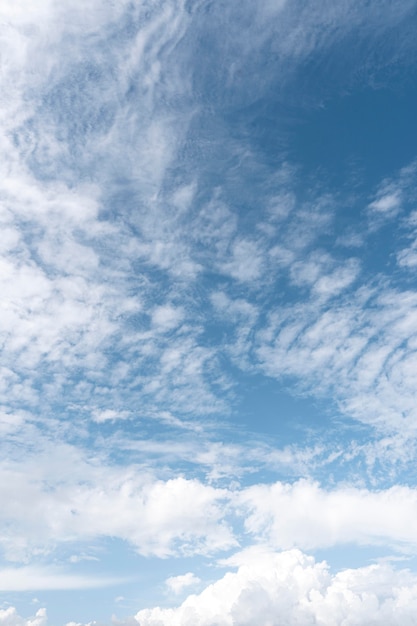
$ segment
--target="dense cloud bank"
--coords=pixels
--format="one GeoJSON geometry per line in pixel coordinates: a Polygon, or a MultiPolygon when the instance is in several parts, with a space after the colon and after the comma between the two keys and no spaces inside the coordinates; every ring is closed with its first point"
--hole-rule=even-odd
{"type": "Polygon", "coordinates": [[[386,564],[377,564],[362,568],[345,570],[332,575],[325,563],[319,563],[297,550],[275,553],[252,548],[235,561],[241,563],[236,573],[229,573],[197,595],[190,595],[179,608],[169,609],[154,608],[141,611],[135,616],[140,626],[282,626],[308,626],[312,625],[329,626],[411,626],[417,624],[417,578],[404,571],[396,572],[386,564]]]}

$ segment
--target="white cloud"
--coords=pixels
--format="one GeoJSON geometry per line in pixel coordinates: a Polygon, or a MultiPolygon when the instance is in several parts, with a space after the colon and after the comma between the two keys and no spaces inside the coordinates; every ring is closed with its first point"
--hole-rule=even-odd
{"type": "Polygon", "coordinates": [[[239,367],[249,366],[249,355],[251,347],[253,331],[260,313],[258,307],[248,299],[238,298],[231,298],[223,291],[214,291],[209,298],[214,308],[216,317],[220,320],[223,325],[223,331],[226,335],[226,328],[230,338],[227,348],[229,354],[239,365],[239,367]]]}
{"type": "MultiPolygon", "coordinates": [[[[316,304],[312,299],[286,307],[277,307],[269,316],[269,323],[257,333],[257,352],[261,369],[273,377],[297,376],[299,386],[313,394],[329,397],[344,411],[352,417],[380,429],[414,436],[414,424],[416,393],[412,372],[415,362],[413,342],[417,333],[416,314],[417,303],[415,293],[411,291],[392,290],[382,279],[379,287],[364,285],[354,292],[347,294],[330,308],[322,307],[320,302],[316,304]]],[[[348,275],[348,281],[353,279],[356,269],[354,263],[353,273],[348,275]]]]}
{"type": "Polygon", "coordinates": [[[377,191],[375,199],[368,206],[371,230],[375,229],[382,224],[385,220],[389,220],[395,217],[409,205],[414,199],[414,192],[416,173],[416,162],[412,161],[408,166],[401,168],[396,177],[383,180],[377,191]]]}
{"type": "Polygon", "coordinates": [[[351,543],[358,544],[390,545],[402,550],[413,550],[417,542],[417,534],[413,521],[417,513],[417,490],[406,487],[396,486],[386,490],[374,491],[343,486],[327,490],[310,481],[302,480],[292,484],[278,483],[270,485],[256,485],[242,490],[238,497],[245,509],[244,522],[247,531],[278,548],[300,547],[302,549],[313,549],[351,543]]]}
{"type": "MultiPolygon", "coordinates": [[[[294,193],[289,191],[270,197],[268,211],[273,221],[280,221],[288,217],[291,212],[296,209],[296,197],[294,193]]],[[[293,174],[290,167],[287,164],[283,166],[283,183],[286,179],[287,184],[292,182],[293,174]]]]}
{"type": "Polygon", "coordinates": [[[91,555],[85,554],[75,554],[70,556],[68,560],[69,560],[70,563],[78,563],[84,561],[99,561],[99,558],[91,555]]]}
{"type": "Polygon", "coordinates": [[[252,240],[239,239],[233,242],[231,251],[230,260],[221,265],[221,272],[228,274],[237,280],[244,282],[251,282],[260,277],[262,271],[263,259],[263,253],[256,241],[252,240]]]}
{"type": "Polygon", "coordinates": [[[403,230],[405,230],[407,239],[411,240],[411,244],[402,249],[397,252],[397,262],[399,266],[408,268],[412,270],[417,264],[417,211],[413,210],[403,222],[403,230]]]}
{"type": "MultiPolygon", "coordinates": [[[[417,606],[417,578],[406,570],[396,570],[386,563],[331,573],[325,562],[319,562],[297,550],[277,553],[260,546],[254,546],[226,560],[223,565],[231,570],[221,578],[208,586],[199,595],[190,595],[179,607],[142,609],[133,617],[127,620],[117,620],[119,624],[146,626],[259,626],[268,626],[276,623],[277,619],[289,626],[303,625],[342,626],[367,626],[371,624],[389,626],[415,626],[417,606]]],[[[0,622],[6,626],[47,626],[46,609],[40,609],[34,618],[25,619],[20,617],[14,607],[0,611],[0,622]]]]}
{"type": "Polygon", "coordinates": [[[184,310],[180,307],[175,307],[168,304],[166,305],[156,307],[152,313],[152,321],[153,325],[163,332],[169,331],[177,327],[181,322],[184,317],[184,310]]]}
{"type": "Polygon", "coordinates": [[[14,607],[10,607],[6,609],[0,609],[0,624],[7,626],[47,626],[47,616],[46,609],[42,608],[37,611],[35,616],[26,619],[18,615],[17,611],[14,607]]]}
{"type": "Polygon", "coordinates": [[[227,518],[229,503],[227,490],[216,488],[196,480],[177,477],[166,481],[157,479],[134,465],[124,469],[87,461],[76,449],[67,451],[60,446],[56,451],[56,458],[36,456],[29,462],[20,462],[13,470],[10,464],[1,470],[0,497],[12,504],[0,512],[0,523],[3,527],[13,525],[13,532],[2,535],[1,542],[6,558],[13,561],[29,561],[34,554],[48,554],[59,545],[96,540],[101,537],[116,537],[128,542],[141,554],[163,557],[174,555],[212,554],[238,544],[227,518]]]}
{"type": "Polygon", "coordinates": [[[385,194],[380,196],[376,200],[369,204],[369,209],[378,213],[381,213],[387,216],[392,217],[396,215],[399,211],[401,207],[401,194],[397,191],[393,191],[395,192],[385,194]]]}
{"type": "MultiPolygon", "coordinates": [[[[388,545],[407,553],[417,545],[417,533],[413,521],[417,515],[417,491],[409,487],[396,486],[380,491],[341,485],[328,489],[307,479],[290,483],[254,484],[250,487],[240,486],[235,479],[259,468],[306,474],[349,453],[354,456],[361,452],[354,448],[329,451],[320,447],[309,449],[287,447],[280,451],[259,445],[249,447],[222,443],[201,446],[194,440],[158,442],[145,441],[132,448],[136,457],[163,459],[172,467],[184,460],[206,470],[207,480],[187,479],[176,474],[175,478],[157,479],[153,473],[132,464],[122,468],[84,456],[75,448],[45,444],[40,437],[38,453],[31,458],[4,465],[1,470],[0,498],[10,504],[0,512],[0,522],[3,527],[13,527],[13,533],[5,533],[0,540],[7,560],[28,561],[36,554],[48,555],[58,547],[69,546],[69,561],[75,563],[87,554],[85,546],[75,552],[72,542],[91,542],[103,537],[113,537],[128,542],[139,554],[156,557],[210,555],[221,552],[249,540],[268,542],[272,547],[313,549],[351,544],[363,545],[388,545]],[[212,486],[226,481],[228,489],[212,486]]],[[[361,451],[372,463],[372,455],[397,454],[395,442],[387,440],[380,451],[374,445],[361,451]]],[[[109,450],[129,452],[130,448],[117,438],[109,450]]]]}
{"type": "Polygon", "coordinates": [[[188,587],[197,585],[202,581],[190,571],[187,574],[170,577],[165,581],[166,586],[172,591],[176,594],[178,594],[188,587]]]}
{"type": "Polygon", "coordinates": [[[3,411],[0,405],[0,433],[3,435],[19,431],[24,424],[25,420],[22,414],[18,415],[9,411],[3,411]]]}
{"type": "Polygon", "coordinates": [[[359,270],[359,261],[356,259],[349,259],[344,266],[336,269],[329,275],[321,276],[314,285],[314,290],[319,296],[326,297],[330,297],[340,293],[352,284],[358,276],[359,270]]]}
{"type": "Polygon", "coordinates": [[[331,574],[325,563],[320,563],[296,550],[276,554],[260,548],[254,548],[231,560],[231,564],[239,566],[236,573],[229,572],[198,595],[190,595],[179,607],[166,609],[158,608],[141,610],[134,616],[140,626],[256,626],[271,626],[279,622],[291,626],[299,625],[346,626],[367,626],[371,624],[389,626],[405,625],[412,626],[416,625],[417,596],[417,579],[407,571],[396,571],[385,565],[378,565],[331,574]]]}
{"type": "Polygon", "coordinates": [[[322,298],[328,298],[338,294],[349,287],[357,277],[359,272],[360,264],[358,259],[354,258],[347,259],[343,264],[337,263],[329,254],[322,252],[315,252],[309,257],[298,260],[290,264],[290,276],[293,283],[298,286],[307,286],[311,288],[315,294],[322,298]]]}
{"type": "Polygon", "coordinates": [[[5,592],[31,591],[50,590],[82,589],[97,588],[104,587],[122,583],[124,579],[116,578],[94,577],[70,574],[55,567],[24,566],[17,568],[0,568],[0,591],[5,592]]]}
{"type": "Polygon", "coordinates": [[[121,420],[126,419],[130,417],[130,413],[127,411],[118,411],[113,409],[97,410],[97,409],[93,411],[93,421],[97,423],[102,423],[110,421],[121,420]]]}
{"type": "Polygon", "coordinates": [[[413,242],[415,243],[411,246],[402,250],[397,255],[397,260],[398,264],[402,267],[406,267],[413,270],[417,265],[417,242],[413,242]]]}

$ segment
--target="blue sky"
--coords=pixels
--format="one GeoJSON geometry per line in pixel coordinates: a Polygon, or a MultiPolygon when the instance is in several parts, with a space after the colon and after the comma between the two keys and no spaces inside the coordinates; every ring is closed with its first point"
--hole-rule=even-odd
{"type": "Polygon", "coordinates": [[[154,1],[5,0],[0,8],[1,65],[0,142],[0,359],[0,626],[220,626],[417,624],[417,479],[415,465],[417,450],[417,212],[416,1],[358,3],[351,0],[266,0],[262,2],[154,1]]]}

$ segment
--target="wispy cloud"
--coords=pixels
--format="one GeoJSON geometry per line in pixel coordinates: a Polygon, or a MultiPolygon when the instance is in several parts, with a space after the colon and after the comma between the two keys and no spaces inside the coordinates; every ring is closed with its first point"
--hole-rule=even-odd
{"type": "Polygon", "coordinates": [[[115,585],[125,581],[119,578],[92,577],[70,574],[57,568],[48,567],[24,566],[17,568],[4,568],[0,569],[0,588],[2,592],[19,591],[33,591],[82,589],[97,588],[115,585]]]}

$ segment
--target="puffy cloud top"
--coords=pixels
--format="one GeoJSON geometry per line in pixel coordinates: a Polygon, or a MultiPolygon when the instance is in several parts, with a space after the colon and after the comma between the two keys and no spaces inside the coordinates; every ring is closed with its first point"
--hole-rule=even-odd
{"type": "Polygon", "coordinates": [[[140,626],[283,626],[399,626],[415,626],[417,622],[417,579],[406,571],[396,572],[387,564],[377,564],[362,568],[345,570],[333,575],[324,562],[318,563],[298,550],[274,553],[255,546],[243,553],[234,561],[241,564],[236,573],[227,573],[223,578],[208,586],[200,595],[191,595],[177,608],[163,609],[159,607],[140,611],[135,617],[140,626]]]}

